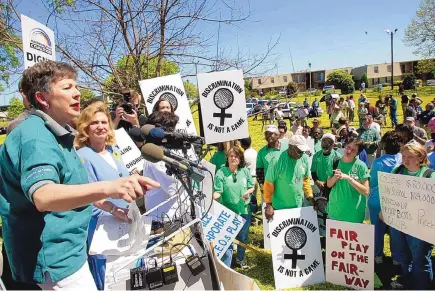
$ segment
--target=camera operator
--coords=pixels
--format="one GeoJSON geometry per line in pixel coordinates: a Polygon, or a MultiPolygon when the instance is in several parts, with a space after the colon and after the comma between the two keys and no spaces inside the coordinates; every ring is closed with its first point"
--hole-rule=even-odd
{"type": "Polygon", "coordinates": [[[140,127],[146,124],[146,116],[139,113],[139,106],[141,99],[141,95],[135,91],[128,88],[123,88],[122,90],[123,100],[116,108],[115,112],[112,115],[114,127],[116,129],[123,128],[126,130],[127,134],[131,128],[136,127],[140,127]]]}
{"type": "MultiPolygon", "coordinates": [[[[145,160],[144,166],[143,175],[160,182],[161,188],[157,191],[148,191],[145,200],[145,208],[148,210],[174,196],[179,196],[161,206],[150,214],[153,219],[153,230],[163,227],[162,222],[166,222],[168,218],[173,221],[175,217],[180,218],[183,214],[187,212],[190,202],[187,198],[187,194],[181,184],[181,182],[176,179],[175,175],[170,175],[164,161],[162,161],[155,163],[145,160]]],[[[151,114],[148,118],[147,123],[161,128],[167,132],[173,132],[180,118],[172,112],[158,112],[158,111],[151,114]]],[[[179,154],[180,151],[175,150],[174,153],[179,154]]]]}

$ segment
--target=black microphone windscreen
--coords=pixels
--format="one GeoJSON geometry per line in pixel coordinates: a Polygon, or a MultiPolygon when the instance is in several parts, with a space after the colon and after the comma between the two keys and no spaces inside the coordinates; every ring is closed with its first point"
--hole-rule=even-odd
{"type": "Polygon", "coordinates": [[[142,135],[141,129],[137,127],[134,127],[130,129],[128,133],[132,140],[136,142],[144,142],[145,139],[144,138],[142,135]]]}
{"type": "Polygon", "coordinates": [[[149,161],[155,163],[163,160],[164,156],[163,150],[158,146],[151,143],[148,143],[143,146],[142,145],[141,151],[142,155],[149,161]]]}

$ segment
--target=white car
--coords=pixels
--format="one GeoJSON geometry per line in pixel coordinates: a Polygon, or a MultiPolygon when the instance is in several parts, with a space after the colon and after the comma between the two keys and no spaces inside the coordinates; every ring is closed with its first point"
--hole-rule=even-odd
{"type": "Polygon", "coordinates": [[[253,103],[246,103],[246,111],[248,115],[252,114],[255,104],[253,103]]]}

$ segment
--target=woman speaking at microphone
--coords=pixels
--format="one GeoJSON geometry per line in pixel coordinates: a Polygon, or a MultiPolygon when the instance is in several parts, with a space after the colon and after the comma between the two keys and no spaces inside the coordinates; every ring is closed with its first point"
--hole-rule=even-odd
{"type": "Polygon", "coordinates": [[[88,176],[73,146],[74,137],[68,123],[80,114],[80,94],[76,82],[77,72],[69,64],[53,61],[44,61],[26,69],[23,74],[22,84],[23,92],[32,106],[32,111],[28,118],[15,128],[7,138],[0,150],[0,159],[2,163],[0,170],[0,192],[3,198],[0,202],[3,237],[13,276],[19,282],[36,283],[44,290],[74,289],[85,290],[97,290],[87,263],[87,247],[86,243],[92,203],[108,198],[123,199],[130,203],[158,184],[150,179],[136,175],[111,181],[88,183],[88,176]]]}
{"type": "MultiPolygon", "coordinates": [[[[246,244],[248,241],[248,234],[251,221],[251,212],[250,207],[251,195],[254,191],[254,183],[249,169],[245,166],[244,155],[242,151],[239,147],[235,146],[230,148],[227,154],[227,160],[226,165],[218,170],[215,177],[214,186],[214,199],[216,199],[226,207],[233,211],[237,214],[242,216],[246,221],[236,238],[246,244]]],[[[237,249],[237,263],[242,269],[246,269],[248,267],[245,259],[245,248],[238,246],[237,249]]],[[[222,260],[229,268],[231,265],[233,248],[231,245],[225,254],[222,258],[222,260]]]]}
{"type": "MultiPolygon", "coordinates": [[[[115,145],[115,135],[109,113],[105,104],[101,100],[91,104],[82,111],[77,123],[77,131],[74,144],[88,174],[89,182],[106,181],[115,180],[121,177],[129,177],[129,172],[123,163],[118,149],[115,145]]],[[[88,236],[88,245],[90,245],[95,231],[99,216],[109,214],[127,222],[127,202],[121,199],[108,199],[101,200],[93,203],[91,220],[89,225],[88,236]]],[[[96,284],[99,290],[104,290],[105,268],[106,259],[104,255],[90,255],[88,259],[89,265],[96,284]]]]}

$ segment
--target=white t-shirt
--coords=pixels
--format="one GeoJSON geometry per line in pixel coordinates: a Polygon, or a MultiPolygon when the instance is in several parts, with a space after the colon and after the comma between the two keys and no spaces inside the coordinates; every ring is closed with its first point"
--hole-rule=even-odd
{"type": "Polygon", "coordinates": [[[115,162],[111,154],[112,153],[110,153],[106,151],[106,153],[102,154],[104,153],[99,153],[100,156],[112,167],[116,170],[117,170],[117,167],[115,162]]]}
{"type": "Polygon", "coordinates": [[[353,109],[351,110],[355,109],[355,102],[353,100],[349,100],[346,102],[348,102],[350,109],[353,109]]]}
{"type": "Polygon", "coordinates": [[[244,157],[247,169],[248,167],[251,173],[251,176],[255,177],[256,175],[256,165],[257,155],[257,151],[251,147],[244,151],[244,157]]]}
{"type": "Polygon", "coordinates": [[[275,116],[277,120],[282,120],[284,115],[285,114],[281,111],[283,110],[276,110],[275,112],[275,116]]]}
{"type": "Polygon", "coordinates": [[[172,197],[177,196],[149,214],[155,221],[168,221],[168,217],[172,220],[175,215],[179,217],[189,209],[190,201],[187,194],[179,181],[174,176],[170,176],[166,173],[167,169],[164,162],[152,163],[146,160],[145,159],[143,175],[160,183],[160,188],[154,188],[148,191],[145,196],[145,206],[147,211],[172,197]],[[164,219],[162,220],[162,214],[165,213],[169,216],[163,215],[164,219]],[[179,207],[180,203],[182,207],[179,207]]]}
{"type": "Polygon", "coordinates": [[[376,129],[379,134],[381,133],[381,129],[379,124],[375,122],[372,122],[371,126],[369,127],[372,128],[376,129]]]}
{"type": "Polygon", "coordinates": [[[305,108],[298,108],[297,113],[299,118],[303,118],[307,116],[308,114],[308,110],[305,108]]]}

